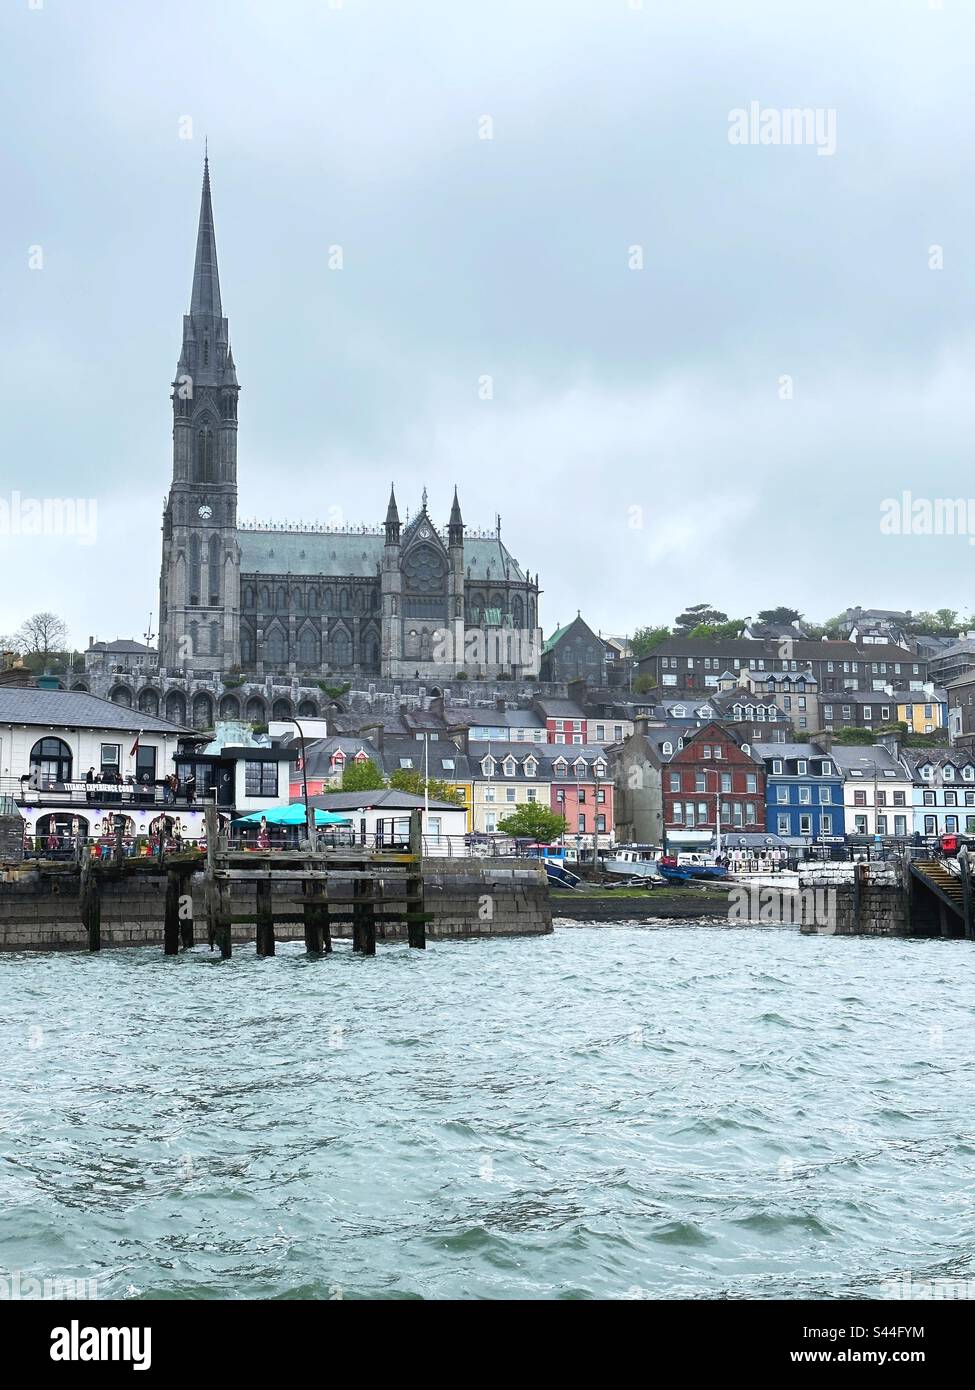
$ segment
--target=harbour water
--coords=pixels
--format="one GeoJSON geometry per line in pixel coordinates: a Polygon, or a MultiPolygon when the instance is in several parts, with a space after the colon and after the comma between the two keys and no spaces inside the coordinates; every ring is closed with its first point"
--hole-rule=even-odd
{"type": "Polygon", "coordinates": [[[883,1296],[893,1278],[975,1280],[975,963],[970,942],[804,937],[792,929],[693,924],[565,926],[546,938],[434,943],[425,954],[390,945],[364,960],[340,943],[331,959],[310,961],[295,944],[262,961],[247,947],[222,964],[202,948],[166,961],[158,948],[0,958],[0,1276],[96,1280],[99,1298],[842,1298],[883,1296]]]}

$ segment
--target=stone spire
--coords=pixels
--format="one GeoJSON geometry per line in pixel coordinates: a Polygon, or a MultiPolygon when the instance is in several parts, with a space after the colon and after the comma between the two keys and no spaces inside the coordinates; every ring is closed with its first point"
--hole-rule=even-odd
{"type": "Polygon", "coordinates": [[[394,490],[394,485],[391,484],[391,491],[385,521],[386,544],[398,544],[400,537],[400,520],[394,490]]]}
{"type": "Polygon", "coordinates": [[[457,488],[455,484],[454,495],[448,525],[448,545],[453,546],[458,545],[463,547],[463,522],[459,502],[457,488]]]}
{"type": "Polygon", "coordinates": [[[190,316],[206,315],[218,319],[222,318],[222,312],[209,174],[208,157],[205,157],[203,183],[190,310],[190,316]]]}

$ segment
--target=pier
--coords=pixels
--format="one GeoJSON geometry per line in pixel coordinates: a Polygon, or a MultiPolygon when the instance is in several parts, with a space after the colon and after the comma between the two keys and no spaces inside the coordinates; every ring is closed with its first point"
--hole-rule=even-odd
{"type": "Polygon", "coordinates": [[[219,834],[216,807],[208,802],[205,863],[198,851],[172,855],[167,859],[136,859],[120,856],[102,863],[84,851],[79,868],[78,908],[92,953],[101,949],[102,888],[109,882],[136,877],[164,894],[163,950],[173,956],[195,944],[192,880],[202,867],[207,941],[225,959],[232,955],[233,926],[254,925],[257,955],[274,956],[277,924],[302,924],[307,952],[316,956],[332,953],[332,925],[351,922],[352,951],[374,956],[377,939],[384,940],[389,924],[404,924],[409,948],[426,949],[426,924],[434,915],[424,911],[424,882],[420,812],[411,814],[408,841],[403,847],[381,848],[355,843],[318,850],[307,848],[259,851],[230,848],[219,834]],[[290,890],[302,897],[300,907],[276,908],[275,901],[290,890]],[[233,901],[253,889],[253,907],[243,910],[233,901]]]}

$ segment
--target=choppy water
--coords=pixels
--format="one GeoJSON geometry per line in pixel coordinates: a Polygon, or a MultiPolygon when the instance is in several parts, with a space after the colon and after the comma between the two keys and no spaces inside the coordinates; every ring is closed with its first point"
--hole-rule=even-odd
{"type": "Polygon", "coordinates": [[[805,938],[790,930],[693,925],[563,928],[552,938],[433,944],[424,955],[393,944],[362,960],[340,944],[329,961],[308,961],[297,944],[262,962],[248,949],[219,964],[204,949],[167,961],[158,949],[0,958],[0,1274],[97,1278],[100,1297],[873,1297],[890,1276],[975,1278],[975,954],[970,943],[805,938]]]}

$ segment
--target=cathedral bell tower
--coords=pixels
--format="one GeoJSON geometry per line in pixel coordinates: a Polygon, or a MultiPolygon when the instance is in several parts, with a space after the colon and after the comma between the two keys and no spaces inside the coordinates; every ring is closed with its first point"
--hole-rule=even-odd
{"type": "Polygon", "coordinates": [[[237,406],[239,387],[229,340],[228,322],[222,313],[208,163],[205,157],[199,226],[189,314],[184,316],[182,347],[172,390],[173,416],[173,474],[164,513],[159,620],[159,667],[182,671],[227,671],[239,661],[240,557],[237,535],[237,406]]]}

